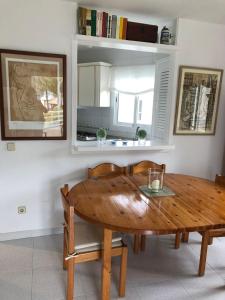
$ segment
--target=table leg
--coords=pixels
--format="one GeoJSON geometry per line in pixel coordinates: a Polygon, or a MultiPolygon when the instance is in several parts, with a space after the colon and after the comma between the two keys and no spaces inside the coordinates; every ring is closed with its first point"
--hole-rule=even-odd
{"type": "Polygon", "coordinates": [[[141,251],[145,251],[146,247],[146,237],[148,236],[144,235],[141,235],[141,251]]]}
{"type": "Polygon", "coordinates": [[[189,232],[186,232],[182,233],[182,242],[188,242],[189,238],[189,232]]]}
{"type": "Polygon", "coordinates": [[[177,232],[175,238],[175,249],[179,249],[180,245],[180,232],[177,232]]]}
{"type": "Polygon", "coordinates": [[[138,254],[140,250],[141,235],[139,234],[135,234],[134,237],[134,245],[133,250],[135,254],[138,254]]]}
{"type": "Polygon", "coordinates": [[[103,248],[102,267],[102,300],[108,300],[110,299],[110,295],[111,275],[111,262],[112,242],[112,231],[108,229],[104,229],[104,243],[103,248]]]}
{"type": "Polygon", "coordinates": [[[209,233],[210,232],[207,231],[203,232],[202,236],[201,251],[200,257],[199,268],[198,275],[200,276],[204,276],[205,272],[205,268],[207,255],[208,246],[209,238],[209,233]]]}

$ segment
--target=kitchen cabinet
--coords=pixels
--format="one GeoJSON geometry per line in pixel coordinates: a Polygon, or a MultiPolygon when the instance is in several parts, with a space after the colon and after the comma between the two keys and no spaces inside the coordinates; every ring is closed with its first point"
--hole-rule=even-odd
{"type": "Polygon", "coordinates": [[[106,63],[102,62],[96,62],[92,63],[84,63],[78,64],[78,105],[82,107],[110,107],[110,84],[111,64],[106,63]]]}

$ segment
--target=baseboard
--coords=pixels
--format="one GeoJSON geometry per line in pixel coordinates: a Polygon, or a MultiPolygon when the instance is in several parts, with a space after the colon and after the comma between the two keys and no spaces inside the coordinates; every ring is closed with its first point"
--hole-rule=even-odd
{"type": "Polygon", "coordinates": [[[30,230],[14,232],[4,233],[0,233],[0,241],[4,241],[11,240],[19,239],[33,237],[43,236],[55,234],[59,234],[63,232],[63,230],[62,225],[61,227],[55,228],[44,229],[34,230],[30,230]]]}

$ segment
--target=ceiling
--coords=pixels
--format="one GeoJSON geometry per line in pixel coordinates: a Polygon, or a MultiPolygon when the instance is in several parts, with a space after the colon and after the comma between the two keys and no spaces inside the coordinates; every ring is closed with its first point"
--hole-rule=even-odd
{"type": "Polygon", "coordinates": [[[149,64],[151,65],[156,63],[156,61],[167,56],[167,55],[159,53],[149,53],[117,49],[112,49],[100,47],[92,47],[92,48],[82,45],[78,45],[78,63],[103,62],[109,63],[115,66],[138,65],[144,65],[149,64]]]}
{"type": "Polygon", "coordinates": [[[125,11],[133,13],[162,17],[170,17],[172,18],[179,17],[210,22],[212,23],[225,24],[225,0],[79,0],[79,4],[82,5],[100,7],[125,11]]]}

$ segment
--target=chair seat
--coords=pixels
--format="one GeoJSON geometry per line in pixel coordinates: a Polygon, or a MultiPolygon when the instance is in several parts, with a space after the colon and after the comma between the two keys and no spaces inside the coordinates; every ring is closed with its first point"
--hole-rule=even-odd
{"type": "MultiPolygon", "coordinates": [[[[92,224],[80,222],[76,222],[75,225],[75,251],[78,253],[82,253],[92,251],[94,251],[102,249],[103,235],[103,229],[92,224]]],[[[123,246],[122,242],[122,238],[120,234],[118,233],[113,233],[112,244],[112,248],[119,247],[123,246]]]]}

